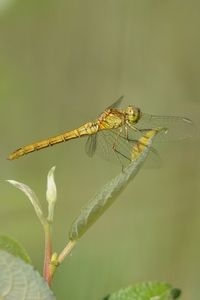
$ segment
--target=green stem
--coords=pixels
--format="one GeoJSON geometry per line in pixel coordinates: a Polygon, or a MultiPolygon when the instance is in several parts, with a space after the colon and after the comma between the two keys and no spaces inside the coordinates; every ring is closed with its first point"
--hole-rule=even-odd
{"type": "Polygon", "coordinates": [[[77,240],[70,240],[66,246],[59,255],[58,258],[58,264],[61,264],[62,262],[65,258],[65,257],[69,255],[76,244],[77,242],[77,240]]]}

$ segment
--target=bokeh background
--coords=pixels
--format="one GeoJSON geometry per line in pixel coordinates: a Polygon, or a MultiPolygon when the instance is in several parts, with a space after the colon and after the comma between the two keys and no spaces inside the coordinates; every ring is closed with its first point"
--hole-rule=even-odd
{"type": "MultiPolygon", "coordinates": [[[[49,1],[1,0],[0,5],[0,167],[1,188],[0,231],[20,241],[28,251],[37,269],[42,270],[43,250],[43,232],[30,204],[22,193],[5,183],[4,179],[15,179],[30,185],[38,195],[45,210],[46,175],[51,166],[56,165],[56,179],[58,191],[58,199],[53,232],[54,238],[54,251],[60,251],[66,242],[68,230],[72,221],[83,206],[101,186],[121,171],[121,167],[103,160],[97,156],[91,159],[87,157],[84,151],[84,139],[75,140],[55,147],[32,154],[12,162],[5,159],[11,151],[27,143],[72,129],[87,121],[92,120],[121,95],[125,95],[124,105],[132,104],[138,106],[144,111],[160,115],[181,115],[191,118],[198,128],[200,108],[200,1],[186,1],[84,0],[49,1]]],[[[167,161],[162,168],[143,169],[120,196],[118,200],[81,240],[71,255],[58,270],[52,287],[58,299],[101,299],[104,295],[138,281],[151,280],[167,281],[183,290],[182,299],[200,299],[199,283],[200,275],[200,186],[200,170],[199,155],[200,145],[197,134],[194,140],[187,143],[171,144],[167,154],[167,161]]]]}

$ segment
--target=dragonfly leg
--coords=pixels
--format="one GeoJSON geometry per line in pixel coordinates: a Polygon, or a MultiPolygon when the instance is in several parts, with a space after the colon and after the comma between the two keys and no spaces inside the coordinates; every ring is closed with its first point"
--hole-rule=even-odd
{"type": "MultiPolygon", "coordinates": [[[[148,129],[144,128],[140,128],[142,129],[136,127],[136,126],[131,125],[133,124],[127,123],[130,128],[137,132],[146,132],[152,130],[153,128],[148,129]]],[[[127,127],[126,128],[127,130],[127,127]]]]}
{"type": "Polygon", "coordinates": [[[140,153],[142,148],[144,148],[148,147],[149,149],[154,155],[159,156],[158,152],[152,145],[150,146],[148,145],[148,141],[149,139],[148,134],[146,137],[146,133],[150,132],[150,131],[154,130],[158,132],[163,130],[166,131],[166,128],[162,128],[148,129],[139,129],[136,127],[131,125],[130,127],[136,131],[141,132],[142,136],[140,139],[131,139],[128,134],[128,129],[129,128],[125,127],[125,135],[121,135],[121,138],[125,139],[128,143],[132,144],[131,148],[133,152],[132,153],[132,159],[130,159],[130,161],[134,159],[134,151],[135,153],[135,158],[140,153]]]}
{"type": "MultiPolygon", "coordinates": [[[[119,138],[122,138],[122,136],[125,140],[125,138],[122,133],[123,129],[124,128],[120,128],[119,132],[117,134],[114,142],[112,148],[116,157],[119,161],[122,166],[122,172],[124,168],[124,165],[121,158],[123,157],[124,158],[129,162],[131,162],[131,159],[124,154],[120,151],[117,149],[119,142],[119,138]]],[[[127,136],[127,129],[125,126],[124,130],[125,128],[125,136],[127,136]]]]}

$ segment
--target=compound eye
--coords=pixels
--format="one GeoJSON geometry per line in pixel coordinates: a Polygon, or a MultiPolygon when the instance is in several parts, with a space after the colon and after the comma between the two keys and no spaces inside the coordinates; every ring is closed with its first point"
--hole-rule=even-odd
{"type": "Polygon", "coordinates": [[[128,120],[132,123],[133,123],[137,122],[140,118],[140,111],[137,107],[129,106],[128,106],[126,110],[126,115],[128,120]]]}
{"type": "Polygon", "coordinates": [[[126,115],[133,115],[134,113],[133,107],[132,106],[128,106],[126,110],[126,115]]]}

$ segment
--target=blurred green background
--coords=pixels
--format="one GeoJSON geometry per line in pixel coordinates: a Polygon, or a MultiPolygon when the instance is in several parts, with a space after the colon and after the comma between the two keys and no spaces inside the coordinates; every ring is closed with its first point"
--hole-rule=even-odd
{"type": "MultiPolygon", "coordinates": [[[[132,104],[138,106],[146,112],[164,115],[182,115],[191,118],[199,127],[200,97],[200,2],[196,1],[88,0],[63,1],[39,0],[30,1],[20,0],[0,0],[0,125],[1,144],[0,149],[1,179],[13,179],[21,181],[31,186],[40,198],[45,210],[46,175],[51,166],[56,165],[56,179],[58,191],[58,199],[55,218],[54,235],[54,251],[60,251],[64,246],[70,224],[81,208],[101,186],[121,171],[120,166],[111,164],[96,156],[92,159],[88,158],[84,151],[84,139],[79,139],[29,155],[13,162],[6,160],[7,154],[25,144],[72,129],[87,121],[92,120],[121,95],[125,95],[124,105],[132,104]]],[[[171,145],[168,154],[168,163],[161,168],[143,169],[120,196],[118,200],[81,240],[72,254],[58,270],[52,287],[58,299],[101,299],[104,295],[138,281],[149,280],[161,280],[169,282],[183,290],[182,299],[200,299],[199,283],[200,275],[200,239],[199,235],[200,225],[200,169],[199,156],[200,144],[197,137],[192,143],[171,145]]],[[[1,180],[1,189],[0,232],[13,236],[23,244],[32,257],[34,265],[41,271],[43,256],[43,233],[30,204],[23,194],[1,180]]]]}

